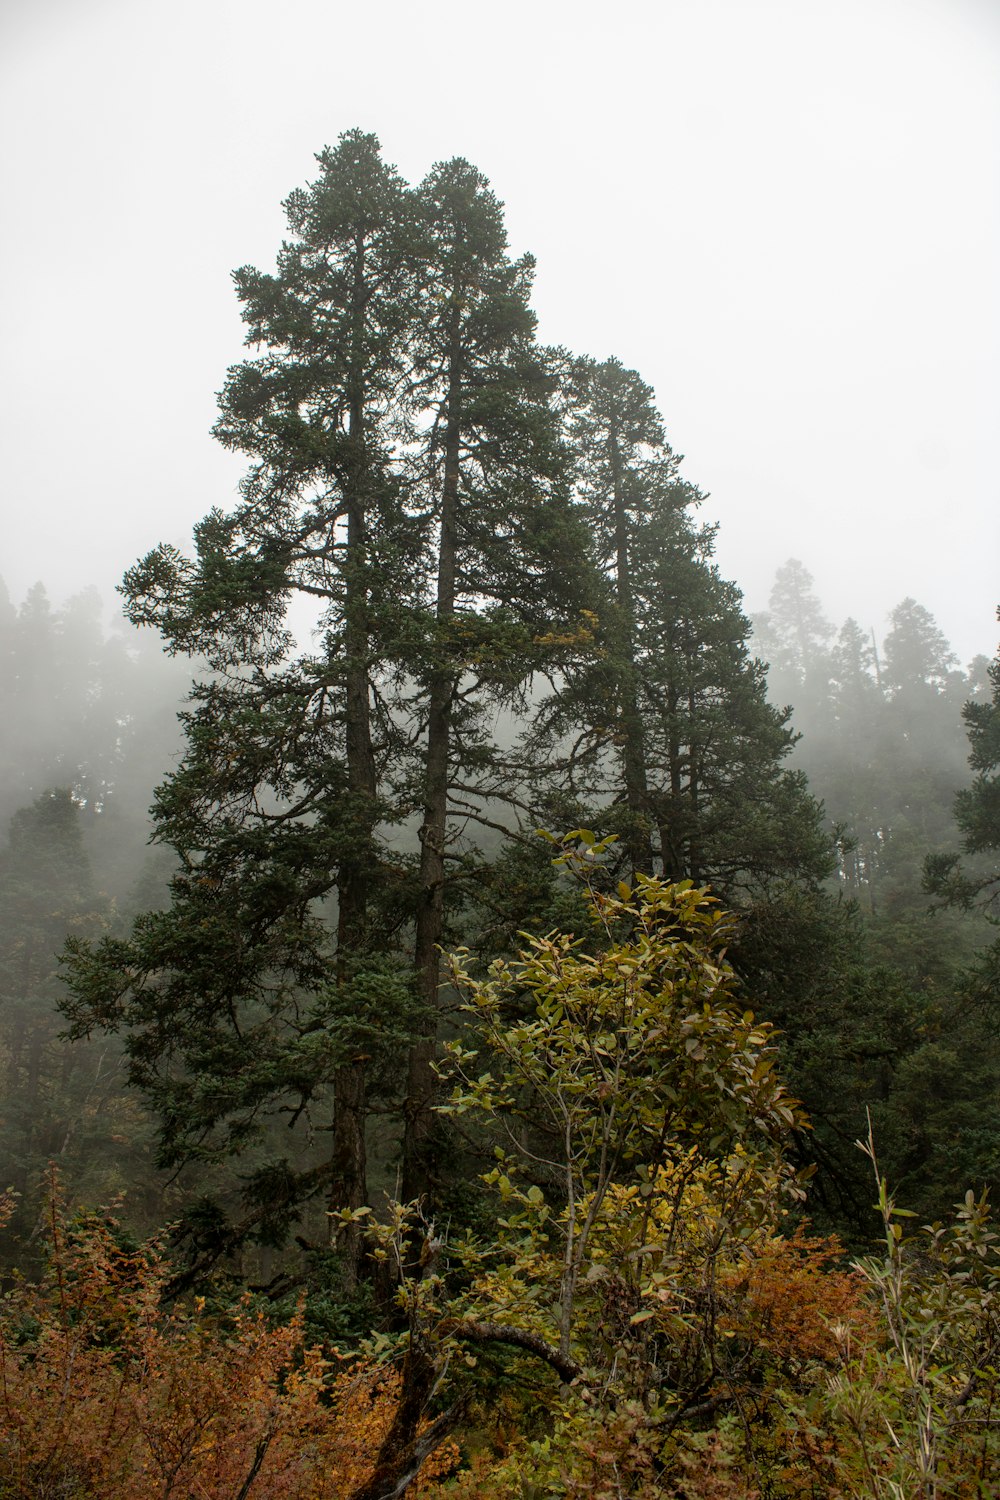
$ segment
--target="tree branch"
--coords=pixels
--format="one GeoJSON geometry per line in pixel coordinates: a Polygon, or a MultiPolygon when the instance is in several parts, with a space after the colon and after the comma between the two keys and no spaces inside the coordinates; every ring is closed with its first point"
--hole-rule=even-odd
{"type": "Polygon", "coordinates": [[[513,1325],[463,1320],[456,1323],[452,1331],[458,1336],[475,1343],[499,1342],[521,1349],[543,1360],[568,1384],[576,1380],[583,1374],[583,1367],[571,1357],[565,1355],[539,1335],[513,1325]]]}

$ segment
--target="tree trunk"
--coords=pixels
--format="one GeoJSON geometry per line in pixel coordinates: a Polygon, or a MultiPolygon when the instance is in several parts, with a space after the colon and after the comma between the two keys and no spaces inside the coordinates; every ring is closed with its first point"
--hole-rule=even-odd
{"type": "Polygon", "coordinates": [[[416,1477],[424,1460],[443,1440],[455,1419],[454,1411],[444,1412],[418,1436],[418,1427],[437,1380],[436,1367],[422,1340],[411,1333],[411,1342],[404,1359],[400,1399],[391,1425],[378,1451],[371,1477],[349,1495],[349,1500],[398,1500],[416,1477]]]}
{"type": "MultiPolygon", "coordinates": [[[[349,383],[349,470],[347,478],[347,553],[344,603],[345,695],[345,748],[354,827],[339,871],[337,981],[342,987],[350,983],[352,962],[367,944],[367,911],[372,864],[376,779],[371,735],[368,663],[369,639],[369,601],[366,512],[371,475],[364,428],[364,403],[362,382],[365,303],[365,244],[360,232],[355,242],[352,371],[349,383]]],[[[367,1202],[365,1131],[366,1127],[366,1086],[364,1061],[354,1059],[337,1069],[334,1080],[330,1197],[330,1208],[358,1208],[367,1202]]],[[[348,1228],[343,1239],[346,1278],[352,1286],[359,1274],[362,1249],[358,1232],[348,1228]]]]}
{"type": "Polygon", "coordinates": [[[436,1015],[440,977],[440,944],[443,932],[449,767],[455,678],[446,634],[455,612],[458,532],[461,391],[459,315],[456,307],[452,326],[436,598],[437,656],[430,679],[424,815],[419,834],[421,848],[414,960],[419,994],[424,1010],[423,1033],[411,1049],[404,1130],[403,1197],[405,1202],[432,1193],[434,1184],[433,1139],[434,1118],[431,1108],[436,1083],[433,1066],[436,1043],[436,1015]]]}
{"type": "Polygon", "coordinates": [[[630,813],[627,846],[633,877],[638,873],[653,874],[653,858],[644,729],[637,694],[635,603],[632,590],[627,517],[625,507],[621,457],[617,433],[613,424],[609,436],[612,471],[616,558],[616,589],[619,618],[616,656],[619,698],[619,723],[623,741],[622,762],[627,806],[630,813]]]}

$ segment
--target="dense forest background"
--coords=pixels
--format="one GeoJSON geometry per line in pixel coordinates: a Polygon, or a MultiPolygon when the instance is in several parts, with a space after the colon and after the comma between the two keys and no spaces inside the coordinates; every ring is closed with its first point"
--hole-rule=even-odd
{"type": "MultiPolygon", "coordinates": [[[[390,1494],[419,1460],[418,1417],[445,1430],[433,1357],[419,1364],[422,1270],[458,1242],[504,1245],[518,1223],[522,1258],[550,1253],[559,1187],[544,1106],[581,1029],[537,1072],[539,1056],[611,956],[690,1000],[678,1053],[710,1070],[668,1083],[676,1054],[621,1017],[590,1035],[587,1067],[558,1095],[566,1132],[582,1098],[592,1120],[636,1080],[674,1090],[673,1102],[630,1102],[615,1189],[673,1203],[671,1246],[681,1222],[756,1223],[783,1201],[784,1233],[831,1235],[856,1254],[873,1245],[872,1161],[920,1220],[947,1220],[957,1199],[998,1183],[997,961],[988,906],[995,887],[998,660],[982,656],[963,669],[928,611],[908,597],[884,621],[831,623],[801,561],[778,566],[768,611],[752,622],[713,560],[715,529],[698,521],[700,494],[669,442],[651,390],[634,370],[539,345],[529,302],[533,264],[508,256],[501,208],[476,169],[457,159],[412,188],[382,161],[375,139],[354,131],[320,156],[318,181],[288,198],[289,233],[274,273],[235,273],[252,351],[223,387],[216,436],[250,464],[238,504],[201,522],[192,559],[160,545],[123,580],[126,623],[110,627],[93,590],[53,608],[42,585],[0,607],[3,713],[0,971],[0,1156],[13,1196],[0,1248],[4,1270],[42,1276],[52,1222],[51,1162],[71,1206],[116,1202],[118,1237],[164,1235],[157,1297],[259,1298],[285,1327],[302,1292],[307,1333],[345,1350],[374,1337],[405,1347],[402,1393],[381,1434],[381,1479],[358,1480],[358,1495],[390,1494]],[[596,925],[603,934],[592,970],[574,969],[596,925]],[[636,1069],[602,1070],[629,1045],[636,1069]],[[532,996],[543,1006],[544,1034],[529,1025],[532,996]]],[[[495,1321],[464,1323],[536,1355],[567,1385],[592,1367],[571,1322],[578,1264],[564,1247],[558,1331],[546,1343],[522,1297],[455,1255],[457,1283],[492,1287],[495,1321]]],[[[715,1385],[678,1369],[627,1389],[648,1422],[671,1379],[696,1432],[715,1433],[715,1385]]],[[[615,1199],[601,1174],[581,1178],[583,1208],[615,1199]]],[[[648,1471],[614,1493],[656,1493],[648,1471]]]]}
{"type": "MultiPolygon", "coordinates": [[[[991,703],[989,661],[981,656],[962,671],[932,618],[912,599],[901,601],[879,636],[848,619],[838,631],[825,617],[804,565],[793,560],[778,568],[769,610],[753,623],[733,616],[748,663],[767,662],[768,713],[761,718],[778,744],[774,764],[803,773],[823,815],[808,825],[810,878],[790,882],[781,866],[750,895],[722,886],[745,920],[734,949],[754,1009],[778,1026],[782,1071],[806,1105],[814,1127],[800,1149],[818,1162],[809,1212],[853,1242],[865,1243],[869,1192],[852,1147],[870,1109],[878,1123],[883,1163],[923,1215],[943,1214],[960,1187],[996,1183],[997,1159],[990,1122],[996,1102],[995,996],[977,958],[993,937],[986,914],[970,903],[947,906],[927,892],[926,861],[960,848],[955,795],[972,784],[965,707],[991,703]],[[791,705],[787,728],[774,729],[791,705]]],[[[128,1083],[128,1061],[117,1035],[68,1041],[60,958],[67,937],[126,933],[135,913],[167,904],[175,856],[151,838],[149,810],[157,784],[182,755],[181,714],[190,688],[190,665],[162,653],[148,634],[113,622],[94,589],[54,609],[39,584],[18,607],[3,600],[4,782],[3,1056],[6,1079],[2,1124],[7,1180],[23,1204],[3,1241],[6,1265],[31,1260],[45,1165],[56,1159],[72,1196],[96,1203],[126,1191],[129,1217],[145,1232],[181,1211],[187,1181],[203,1190],[212,1173],[196,1158],[175,1181],[155,1166],[155,1117],[128,1083]]],[[[453,942],[474,937],[492,955],[515,943],[517,929],[561,914],[545,873],[547,853],[511,821],[503,838],[498,811],[463,852],[463,863],[478,859],[474,897],[453,924],[453,942]]],[[[754,856],[774,862],[773,834],[745,807],[746,829],[722,801],[719,867],[706,870],[722,885],[724,861],[733,859],[737,879],[754,856]]],[[[370,1124],[379,1183],[391,1186],[397,1143],[380,1115],[370,1124]]],[[[621,826],[620,796],[611,779],[588,809],[590,824],[621,826]]],[[[244,1151],[222,1197],[232,1205],[254,1152],[244,1151]]],[[[512,757],[519,725],[507,712],[499,752],[512,757]]],[[[411,863],[419,847],[412,817],[397,842],[411,863]]],[[[735,760],[721,768],[739,793],[744,772],[735,760]]],[[[715,580],[737,611],[738,591],[715,580]]],[[[794,862],[794,845],[778,858],[794,862]]]]}

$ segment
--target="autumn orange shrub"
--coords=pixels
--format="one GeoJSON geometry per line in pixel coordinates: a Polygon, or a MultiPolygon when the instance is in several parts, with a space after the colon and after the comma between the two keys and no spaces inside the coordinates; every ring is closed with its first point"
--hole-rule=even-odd
{"type": "MultiPolygon", "coordinates": [[[[242,1500],[346,1500],[365,1480],[396,1411],[399,1372],[362,1361],[342,1361],[305,1344],[301,1315],[276,1329],[246,1302],[224,1316],[209,1314],[203,1300],[163,1315],[160,1304],[166,1272],[156,1248],[122,1249],[108,1218],[69,1219],[52,1192],[49,1270],[38,1287],[21,1286],[8,1296],[0,1313],[0,1495],[6,1500],[70,1500],[96,1495],[115,1500],[242,1500]]],[[[429,1479],[455,1465],[456,1450],[445,1447],[427,1462],[429,1479]]]]}
{"type": "Polygon", "coordinates": [[[848,1329],[855,1339],[874,1337],[876,1321],[873,1309],[864,1302],[865,1280],[856,1268],[842,1266],[843,1249],[836,1237],[811,1237],[801,1224],[789,1238],[770,1237],[742,1261],[726,1268],[720,1279],[726,1307],[720,1320],[720,1333],[751,1339],[758,1351],[793,1372],[812,1360],[835,1362],[848,1329]]]}
{"type": "Polygon", "coordinates": [[[833,1500],[841,1494],[836,1462],[837,1440],[828,1407],[829,1381],[841,1365],[845,1348],[860,1350],[876,1346],[879,1336],[877,1311],[866,1295],[866,1283],[856,1268],[844,1266],[842,1248],[836,1239],[812,1236],[801,1225],[789,1237],[768,1236],[739,1261],[726,1266],[720,1273],[716,1394],[733,1417],[732,1436],[738,1470],[754,1478],[762,1494],[789,1500],[833,1500]]]}

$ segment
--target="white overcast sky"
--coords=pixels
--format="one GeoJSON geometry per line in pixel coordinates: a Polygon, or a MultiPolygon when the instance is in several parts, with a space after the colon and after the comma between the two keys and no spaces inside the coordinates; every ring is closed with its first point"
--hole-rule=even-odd
{"type": "Polygon", "coordinates": [[[886,612],[908,593],[931,609],[963,659],[997,649],[1000,566],[1000,0],[618,0],[510,0],[505,3],[305,0],[2,0],[0,7],[0,171],[4,227],[0,248],[0,414],[4,524],[0,571],[16,600],[39,578],[57,601],[91,582],[109,592],[127,565],[161,539],[185,544],[194,520],[233,497],[241,466],[208,437],[225,368],[241,357],[242,331],[229,271],[246,262],[270,268],[284,228],[281,199],[315,175],[314,153],[355,124],[378,132],[387,156],[413,181],[436,160],[463,154],[483,169],[506,204],[513,248],[535,252],[541,337],[598,357],[615,354],[652,384],[686,475],[712,494],[703,515],[720,521],[719,561],[755,611],[764,607],[776,565],[795,555],[813,572],[829,614],[884,629],[886,612]]]}

